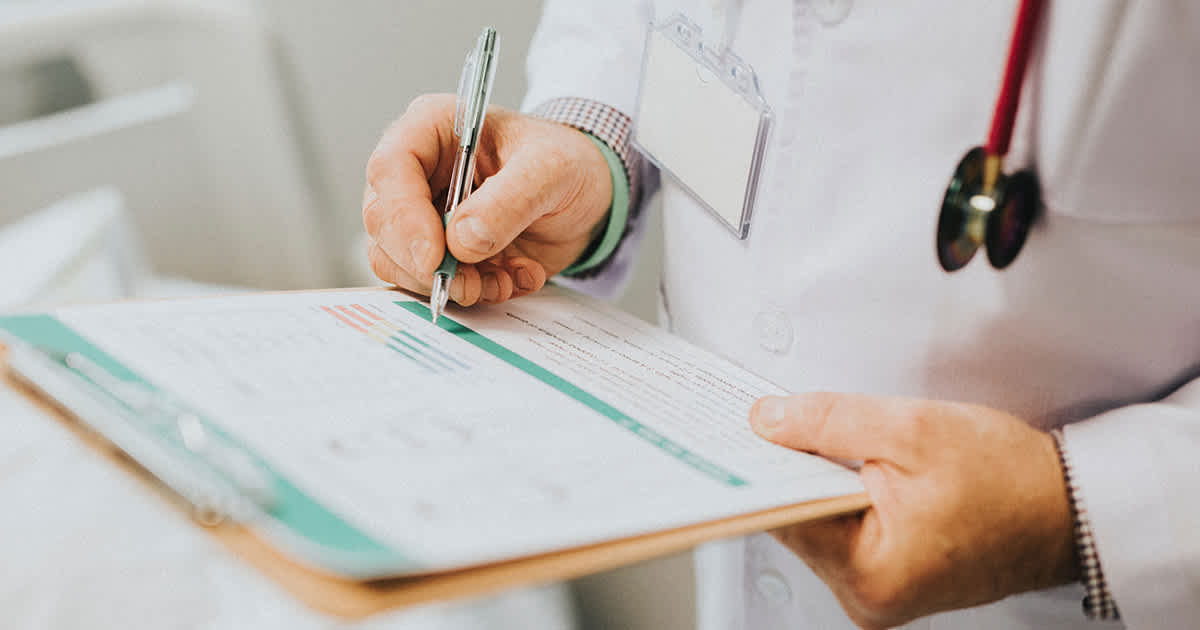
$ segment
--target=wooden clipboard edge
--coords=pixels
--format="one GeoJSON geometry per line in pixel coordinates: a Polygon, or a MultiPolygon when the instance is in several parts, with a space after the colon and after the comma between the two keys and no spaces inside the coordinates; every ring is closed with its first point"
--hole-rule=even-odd
{"type": "Polygon", "coordinates": [[[319,573],[297,565],[245,529],[216,531],[215,535],[231,550],[313,608],[347,619],[360,618],[388,610],[445,600],[478,596],[510,588],[571,579],[630,565],[690,549],[702,543],[765,531],[791,524],[813,521],[862,511],[871,505],[867,495],[862,493],[816,501],[665,531],[467,569],[412,578],[401,578],[368,582],[354,582],[319,573]]]}
{"type": "MultiPolygon", "coordinates": [[[[319,571],[290,559],[246,527],[231,525],[201,526],[226,548],[314,610],[346,619],[358,619],[390,610],[421,604],[484,595],[506,589],[571,579],[626,566],[689,549],[706,542],[766,531],[787,525],[818,520],[858,512],[870,507],[870,499],[864,492],[757,512],[710,522],[460,570],[413,577],[358,582],[319,571]]],[[[186,515],[192,516],[181,501],[147,474],[144,469],[72,416],[70,412],[42,395],[13,375],[6,362],[6,348],[0,343],[0,386],[10,387],[63,424],[80,440],[135,477],[186,515]]]]}

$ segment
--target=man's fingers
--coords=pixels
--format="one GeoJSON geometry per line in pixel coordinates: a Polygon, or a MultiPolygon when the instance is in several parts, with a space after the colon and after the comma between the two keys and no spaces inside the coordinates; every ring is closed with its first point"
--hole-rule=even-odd
{"type": "MultiPolygon", "coordinates": [[[[408,290],[425,295],[429,295],[431,288],[429,284],[415,277],[391,259],[379,244],[371,240],[368,249],[368,256],[373,272],[382,280],[408,290]]],[[[482,297],[481,273],[474,265],[460,265],[449,289],[450,299],[463,306],[470,306],[480,301],[482,297]]]]}
{"type": "Polygon", "coordinates": [[[427,284],[432,281],[432,274],[442,259],[444,252],[443,234],[432,205],[422,199],[409,197],[389,200],[371,190],[367,194],[369,202],[362,210],[369,237],[384,250],[390,259],[427,284]]]}
{"type": "Polygon", "coordinates": [[[366,230],[395,263],[425,283],[439,263],[443,253],[445,239],[439,211],[433,204],[433,188],[443,186],[453,159],[454,145],[452,134],[453,99],[441,95],[416,99],[405,114],[388,129],[368,161],[366,177],[368,186],[364,200],[363,217],[366,230]]]}
{"type": "Polygon", "coordinates": [[[877,579],[878,572],[870,569],[870,565],[863,565],[860,558],[865,553],[863,539],[866,521],[863,515],[849,515],[770,531],[777,540],[797,554],[830,588],[853,620],[864,627],[891,627],[892,623],[879,625],[875,618],[880,615],[877,609],[863,603],[890,601],[891,591],[881,590],[878,584],[888,584],[877,579]]]}
{"type": "Polygon", "coordinates": [[[820,392],[760,399],[751,410],[751,423],[756,432],[775,443],[797,450],[815,452],[825,456],[854,460],[888,460],[902,465],[908,461],[913,445],[919,440],[922,421],[920,408],[908,400],[880,399],[864,395],[820,392]]]}
{"type": "Polygon", "coordinates": [[[504,266],[512,276],[514,283],[514,290],[513,297],[520,297],[538,291],[544,286],[547,279],[545,268],[539,263],[529,258],[520,256],[508,257],[504,262],[504,266]]]}
{"type": "Polygon", "coordinates": [[[562,170],[554,170],[556,163],[552,157],[526,154],[511,158],[500,171],[488,178],[456,211],[447,230],[446,239],[451,251],[461,261],[475,263],[495,256],[511,243],[535,221],[553,209],[555,178],[564,175],[562,170]]]}
{"type": "Polygon", "coordinates": [[[413,100],[404,114],[390,125],[381,138],[368,163],[367,174],[368,183],[380,189],[376,181],[391,174],[393,160],[402,155],[409,155],[414,158],[423,175],[422,179],[427,182],[431,181],[444,187],[449,179],[448,175],[456,153],[457,144],[453,131],[453,118],[455,114],[455,99],[451,94],[421,95],[413,100]]]}
{"type": "Polygon", "coordinates": [[[452,300],[463,306],[471,306],[479,302],[482,298],[482,280],[481,273],[475,265],[459,265],[457,272],[451,283],[449,293],[452,300]]]}
{"type": "Polygon", "coordinates": [[[804,524],[784,527],[770,532],[773,537],[796,553],[812,568],[827,570],[836,567],[846,566],[853,552],[855,541],[861,528],[862,519],[861,515],[848,515],[804,524]]]}
{"type": "Polygon", "coordinates": [[[427,295],[430,293],[430,285],[415,278],[406,270],[390,258],[384,249],[373,238],[368,241],[368,260],[372,270],[378,278],[386,282],[411,291],[427,295]]]}

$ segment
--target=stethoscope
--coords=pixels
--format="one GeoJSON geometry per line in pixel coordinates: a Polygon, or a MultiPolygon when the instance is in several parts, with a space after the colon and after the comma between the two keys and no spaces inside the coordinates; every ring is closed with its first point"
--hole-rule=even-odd
{"type": "Polygon", "coordinates": [[[986,146],[970,149],[957,166],[947,188],[942,204],[936,233],[936,246],[939,263],[946,272],[953,272],[965,266],[983,245],[990,263],[995,269],[1003,269],[1013,262],[1025,243],[1029,229],[1038,216],[1041,204],[1041,192],[1037,174],[1028,168],[1009,175],[1003,174],[1003,160],[1009,149],[1021,91],[1039,20],[1043,12],[1044,0],[1021,0],[1018,11],[1005,72],[995,107],[986,146]]]}

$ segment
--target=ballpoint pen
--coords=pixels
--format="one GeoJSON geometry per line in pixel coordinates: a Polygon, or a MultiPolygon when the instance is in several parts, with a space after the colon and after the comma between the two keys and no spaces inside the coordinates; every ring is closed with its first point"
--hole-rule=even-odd
{"type": "MultiPolygon", "coordinates": [[[[497,34],[494,28],[485,26],[474,49],[467,57],[460,82],[455,120],[455,132],[459,141],[443,214],[443,224],[448,227],[454,212],[472,191],[474,179],[478,143],[490,97],[494,77],[497,47],[497,34]]],[[[451,253],[447,244],[443,258],[434,275],[430,299],[431,320],[436,323],[448,300],[449,287],[457,270],[458,262],[451,253]]]]}

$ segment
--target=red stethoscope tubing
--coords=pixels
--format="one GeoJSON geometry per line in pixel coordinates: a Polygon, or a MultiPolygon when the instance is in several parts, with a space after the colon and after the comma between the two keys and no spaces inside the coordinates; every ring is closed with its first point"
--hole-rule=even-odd
{"type": "Polygon", "coordinates": [[[1032,51],[1039,23],[1044,11],[1045,0],[1021,0],[1018,11],[1006,67],[993,115],[992,122],[985,149],[986,153],[993,156],[1003,156],[1007,154],[1013,133],[1013,129],[1027,67],[1032,51]]]}

